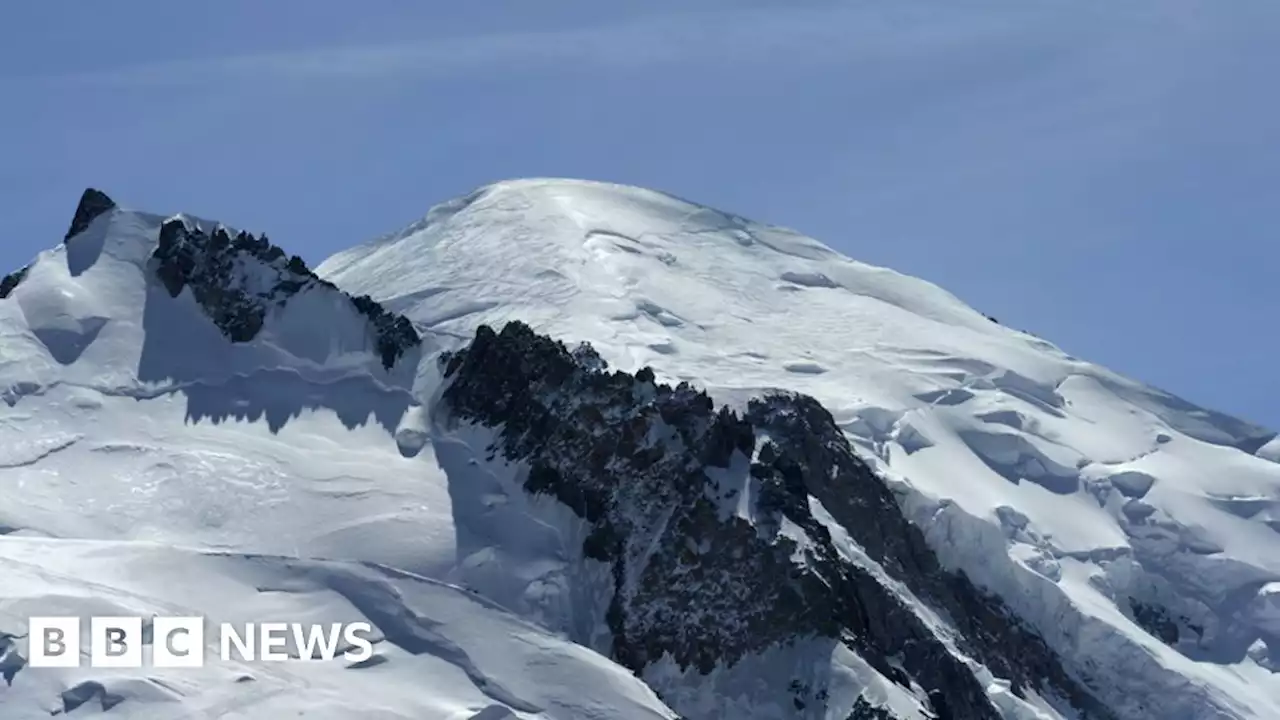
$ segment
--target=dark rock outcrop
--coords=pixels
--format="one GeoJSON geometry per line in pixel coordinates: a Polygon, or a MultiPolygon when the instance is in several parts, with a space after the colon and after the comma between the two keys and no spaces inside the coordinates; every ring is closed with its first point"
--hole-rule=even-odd
{"type": "MultiPolygon", "coordinates": [[[[892,576],[908,586],[914,595],[945,615],[961,636],[961,650],[982,662],[997,675],[1012,682],[1014,691],[1020,695],[1027,689],[1051,688],[1094,718],[1110,717],[1110,713],[1066,670],[1055,653],[997,597],[978,588],[964,574],[944,571],[920,529],[906,519],[890,489],[854,452],[828,411],[815,399],[800,394],[779,393],[751,403],[748,417],[755,427],[766,430],[779,458],[772,464],[799,477],[790,481],[802,493],[815,497],[859,546],[892,576]]],[[[793,521],[805,526],[803,518],[792,517],[793,521]]]]}
{"type": "Polygon", "coordinates": [[[1135,622],[1149,634],[1170,646],[1176,646],[1183,637],[1189,634],[1194,638],[1203,635],[1203,627],[1194,623],[1186,616],[1176,615],[1169,609],[1154,601],[1144,602],[1135,598],[1129,598],[1129,606],[1135,622]]]}
{"type": "Polygon", "coordinates": [[[64,242],[84,231],[94,219],[116,207],[116,203],[104,193],[94,188],[87,188],[83,193],[77,207],[71,224],[64,238],[64,242]]]}
{"type": "Polygon", "coordinates": [[[367,296],[352,297],[314,274],[299,256],[289,256],[264,236],[258,237],[242,231],[233,237],[223,226],[216,226],[210,234],[177,218],[171,218],[161,225],[158,245],[152,256],[154,273],[172,297],[176,297],[187,288],[222,333],[233,342],[247,342],[258,334],[270,309],[285,304],[289,298],[310,287],[323,287],[348,299],[357,311],[368,318],[383,366],[389,370],[403,354],[421,342],[409,319],[390,312],[367,296]]]}
{"type": "Polygon", "coordinates": [[[15,637],[8,633],[0,632],[0,676],[4,679],[7,686],[11,686],[14,679],[18,673],[26,667],[27,661],[19,652],[17,646],[14,642],[15,637]]]}
{"type": "MultiPolygon", "coordinates": [[[[529,465],[525,490],[557,498],[591,526],[582,551],[612,567],[614,593],[605,618],[613,637],[608,654],[638,674],[664,656],[704,674],[770,648],[818,637],[845,644],[893,681],[924,688],[937,718],[999,718],[981,683],[905,599],[868,569],[842,558],[826,526],[812,515],[809,498],[816,498],[885,571],[946,616],[965,637],[961,649],[1015,683],[1015,689],[1048,687],[1070,700],[1090,718],[1109,718],[1032,631],[1025,629],[997,599],[979,591],[962,576],[943,571],[918,530],[907,521],[884,483],[857,457],[827,411],[808,396],[779,392],[751,401],[745,417],[715,405],[709,396],[684,383],[676,387],[655,384],[652,371],[609,373],[589,346],[573,351],[515,321],[498,333],[482,325],[470,346],[442,358],[449,383],[442,397],[454,418],[501,430],[492,452],[529,465]],[[726,476],[735,452],[755,458],[748,469],[756,503],[755,523],[724,510],[726,500],[742,488],[721,487],[706,470],[717,468],[726,476]],[[781,532],[784,519],[803,530],[803,539],[781,532]]],[[[785,684],[778,689],[780,704],[825,702],[824,687],[790,694],[785,684]]],[[[876,717],[877,708],[855,708],[855,717],[876,717]]]]}
{"type": "Polygon", "coordinates": [[[384,367],[390,368],[401,355],[410,348],[420,344],[420,339],[411,321],[400,315],[389,311],[366,295],[350,297],[357,311],[369,318],[377,339],[377,345],[384,367]]]}
{"type": "Polygon", "coordinates": [[[0,299],[8,298],[13,291],[25,278],[29,271],[29,265],[0,278],[0,299]]]}
{"type": "Polygon", "coordinates": [[[303,286],[293,278],[278,278],[275,283],[265,284],[267,294],[247,288],[237,261],[241,255],[255,258],[264,268],[272,268],[272,263],[283,256],[283,252],[273,253],[270,246],[243,232],[233,241],[222,227],[216,228],[210,237],[197,228],[189,229],[181,219],[170,219],[161,226],[158,245],[152,257],[156,262],[155,273],[171,296],[176,297],[189,285],[195,299],[224,334],[233,342],[247,342],[257,335],[263,324],[266,312],[276,292],[295,291],[303,286]],[[283,284],[294,282],[292,288],[283,284]]]}
{"type": "Polygon", "coordinates": [[[68,714],[77,709],[86,703],[97,700],[103,713],[110,710],[124,701],[123,697],[107,690],[101,683],[94,681],[83,681],[61,692],[63,712],[68,714]]]}
{"type": "Polygon", "coordinates": [[[885,708],[872,705],[861,696],[856,701],[847,720],[899,720],[895,715],[885,708]]]}

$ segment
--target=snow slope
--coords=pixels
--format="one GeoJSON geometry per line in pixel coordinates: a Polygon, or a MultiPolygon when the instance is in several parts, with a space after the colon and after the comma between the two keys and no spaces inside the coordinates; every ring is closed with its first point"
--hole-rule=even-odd
{"type": "MultiPolygon", "coordinates": [[[[493,432],[440,418],[443,381],[436,357],[471,340],[479,326],[518,320],[570,344],[588,340],[611,365],[631,372],[651,365],[660,380],[687,380],[734,407],[770,388],[789,388],[818,398],[890,485],[943,562],[1000,595],[1119,718],[1280,718],[1280,442],[1273,433],[1203,409],[1063,353],[1046,341],[1000,326],[932,284],[847,259],[814,240],[645,190],[578,181],[524,180],[490,186],[434,209],[419,223],[326,260],[315,272],[332,285],[287,270],[284,260],[233,262],[232,284],[265,311],[261,328],[234,343],[209,314],[221,297],[191,275],[176,294],[158,278],[156,252],[167,218],[111,207],[0,289],[0,565],[0,632],[21,636],[27,615],[57,607],[75,613],[180,609],[239,619],[273,614],[370,619],[386,639],[377,646],[391,661],[368,669],[307,662],[206,669],[198,675],[21,669],[0,693],[3,717],[42,717],[61,706],[60,694],[90,680],[126,700],[109,711],[123,717],[276,718],[298,712],[324,717],[560,718],[674,717],[648,686],[588,647],[604,647],[603,597],[572,594],[604,571],[580,551],[586,529],[563,504],[520,491],[524,468],[492,458],[493,432]],[[370,317],[343,292],[369,296],[413,321],[422,340],[388,364],[370,317]]],[[[660,665],[643,678],[689,718],[797,717],[797,710],[756,703],[765,676],[833,677],[845,711],[860,692],[903,718],[926,718],[921,697],[850,652],[802,646],[754,656],[703,677],[660,665]]],[[[917,600],[863,552],[821,503],[810,502],[842,556],[891,587],[945,643],[955,623],[917,600]]],[[[1073,718],[1055,698],[1016,698],[1001,679],[966,659],[1003,718],[1073,718]]],[[[210,233],[215,223],[181,215],[181,227],[210,233]]],[[[0,668],[12,667],[20,642],[0,649],[0,668]]],[[[751,516],[747,493],[728,512],[751,516]]],[[[783,525],[803,545],[806,531],[783,525]]]]}
{"type": "MultiPolygon", "coordinates": [[[[22,720],[68,711],[78,717],[103,712],[123,718],[473,718],[674,718],[646,685],[604,657],[557,637],[464,590],[436,581],[455,565],[455,533],[449,493],[430,447],[413,457],[392,436],[403,420],[412,446],[417,350],[387,370],[377,357],[373,332],[345,295],[314,283],[268,311],[263,328],[251,342],[230,344],[198,306],[189,288],[173,298],[156,278],[153,256],[165,217],[114,208],[94,218],[83,231],[34,260],[0,306],[0,569],[0,666],[17,672],[0,692],[0,717],[22,720]],[[370,620],[385,639],[376,645],[381,664],[350,669],[345,661],[208,665],[201,671],[24,669],[26,620],[37,614],[151,614],[205,615],[210,623],[252,621],[320,622],[370,620]]],[[[235,277],[246,286],[269,290],[281,273],[260,263],[247,263],[235,277]]],[[[188,227],[213,223],[180,217],[188,227]]]]}
{"type": "MultiPolygon", "coordinates": [[[[373,621],[378,629],[375,656],[359,664],[342,660],[301,660],[292,641],[287,650],[295,659],[284,663],[217,662],[198,669],[26,669],[0,695],[0,716],[20,720],[68,712],[80,717],[105,708],[113,718],[333,718],[514,720],[518,718],[600,718],[605,707],[617,717],[659,719],[674,717],[649,690],[612,662],[582,647],[565,642],[461,589],[378,566],[265,556],[197,552],[158,544],[12,538],[0,545],[0,562],[6,581],[0,624],[24,624],[27,614],[112,615],[201,614],[211,623],[373,621]]],[[[216,651],[218,641],[207,631],[206,642],[216,651]]]]}
{"type": "Polygon", "coordinates": [[[566,180],[524,180],[493,185],[435,209],[421,223],[332,257],[316,271],[349,292],[367,293],[436,335],[465,339],[483,322],[497,327],[516,318],[565,341],[590,341],[610,363],[627,371],[651,365],[662,379],[692,381],[726,402],[770,386],[798,390],[820,399],[889,478],[945,562],[1003,596],[1124,717],[1280,717],[1280,640],[1276,600],[1280,569],[1280,446],[1273,433],[1199,407],[1066,354],[1045,340],[998,325],[935,285],[843,257],[815,240],[650,191],[566,180]]]}

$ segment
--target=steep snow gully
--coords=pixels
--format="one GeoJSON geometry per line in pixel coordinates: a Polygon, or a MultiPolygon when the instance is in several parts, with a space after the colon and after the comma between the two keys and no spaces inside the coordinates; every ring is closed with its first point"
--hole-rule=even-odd
{"type": "Polygon", "coordinates": [[[1274,433],[1204,409],[1066,354],[1046,341],[999,325],[932,284],[845,258],[815,240],[651,191],[579,180],[520,180],[492,185],[440,206],[407,228],[335,255],[313,270],[264,238],[186,214],[167,217],[123,209],[99,190],[86,190],[63,242],[0,282],[0,672],[0,717],[24,719],[65,713],[133,718],[714,718],[1106,720],[1280,718],[1280,442],[1274,433]],[[211,650],[202,669],[28,668],[28,616],[202,614],[209,621],[369,622],[376,628],[372,661],[311,660],[295,646],[287,663],[230,662],[211,650]]]}

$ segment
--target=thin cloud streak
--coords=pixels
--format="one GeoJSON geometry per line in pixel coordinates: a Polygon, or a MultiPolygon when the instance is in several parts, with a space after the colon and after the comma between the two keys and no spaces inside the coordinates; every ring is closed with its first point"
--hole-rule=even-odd
{"type": "Polygon", "coordinates": [[[980,41],[983,35],[1006,36],[1027,19],[1024,12],[989,14],[953,11],[940,19],[938,7],[928,14],[893,7],[891,3],[861,2],[794,9],[745,11],[733,14],[688,13],[619,24],[560,31],[499,33],[373,46],[326,47],[307,51],[214,57],[122,66],[97,71],[21,78],[28,82],[121,87],[189,86],[246,81],[330,81],[375,79],[399,76],[457,76],[489,68],[513,72],[550,65],[622,70],[693,61],[740,65],[776,59],[788,64],[836,62],[858,58],[935,51],[980,41]]]}

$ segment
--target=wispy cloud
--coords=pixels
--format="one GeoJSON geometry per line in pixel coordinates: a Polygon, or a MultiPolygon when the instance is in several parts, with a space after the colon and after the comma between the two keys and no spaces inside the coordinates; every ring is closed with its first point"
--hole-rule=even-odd
{"type": "Polygon", "coordinates": [[[225,56],[112,67],[86,72],[27,79],[34,81],[122,87],[192,85],[229,82],[362,80],[400,76],[448,76],[495,70],[515,72],[549,66],[619,69],[647,67],[666,63],[708,62],[735,65],[777,60],[791,66],[807,62],[826,62],[881,53],[899,53],[973,41],[975,34],[1006,33],[1022,16],[1022,12],[995,16],[944,10],[941,3],[927,15],[896,9],[892,3],[857,2],[734,12],[673,14],[613,24],[567,30],[514,32],[436,38],[415,42],[380,45],[322,47],[301,51],[225,56]]]}

